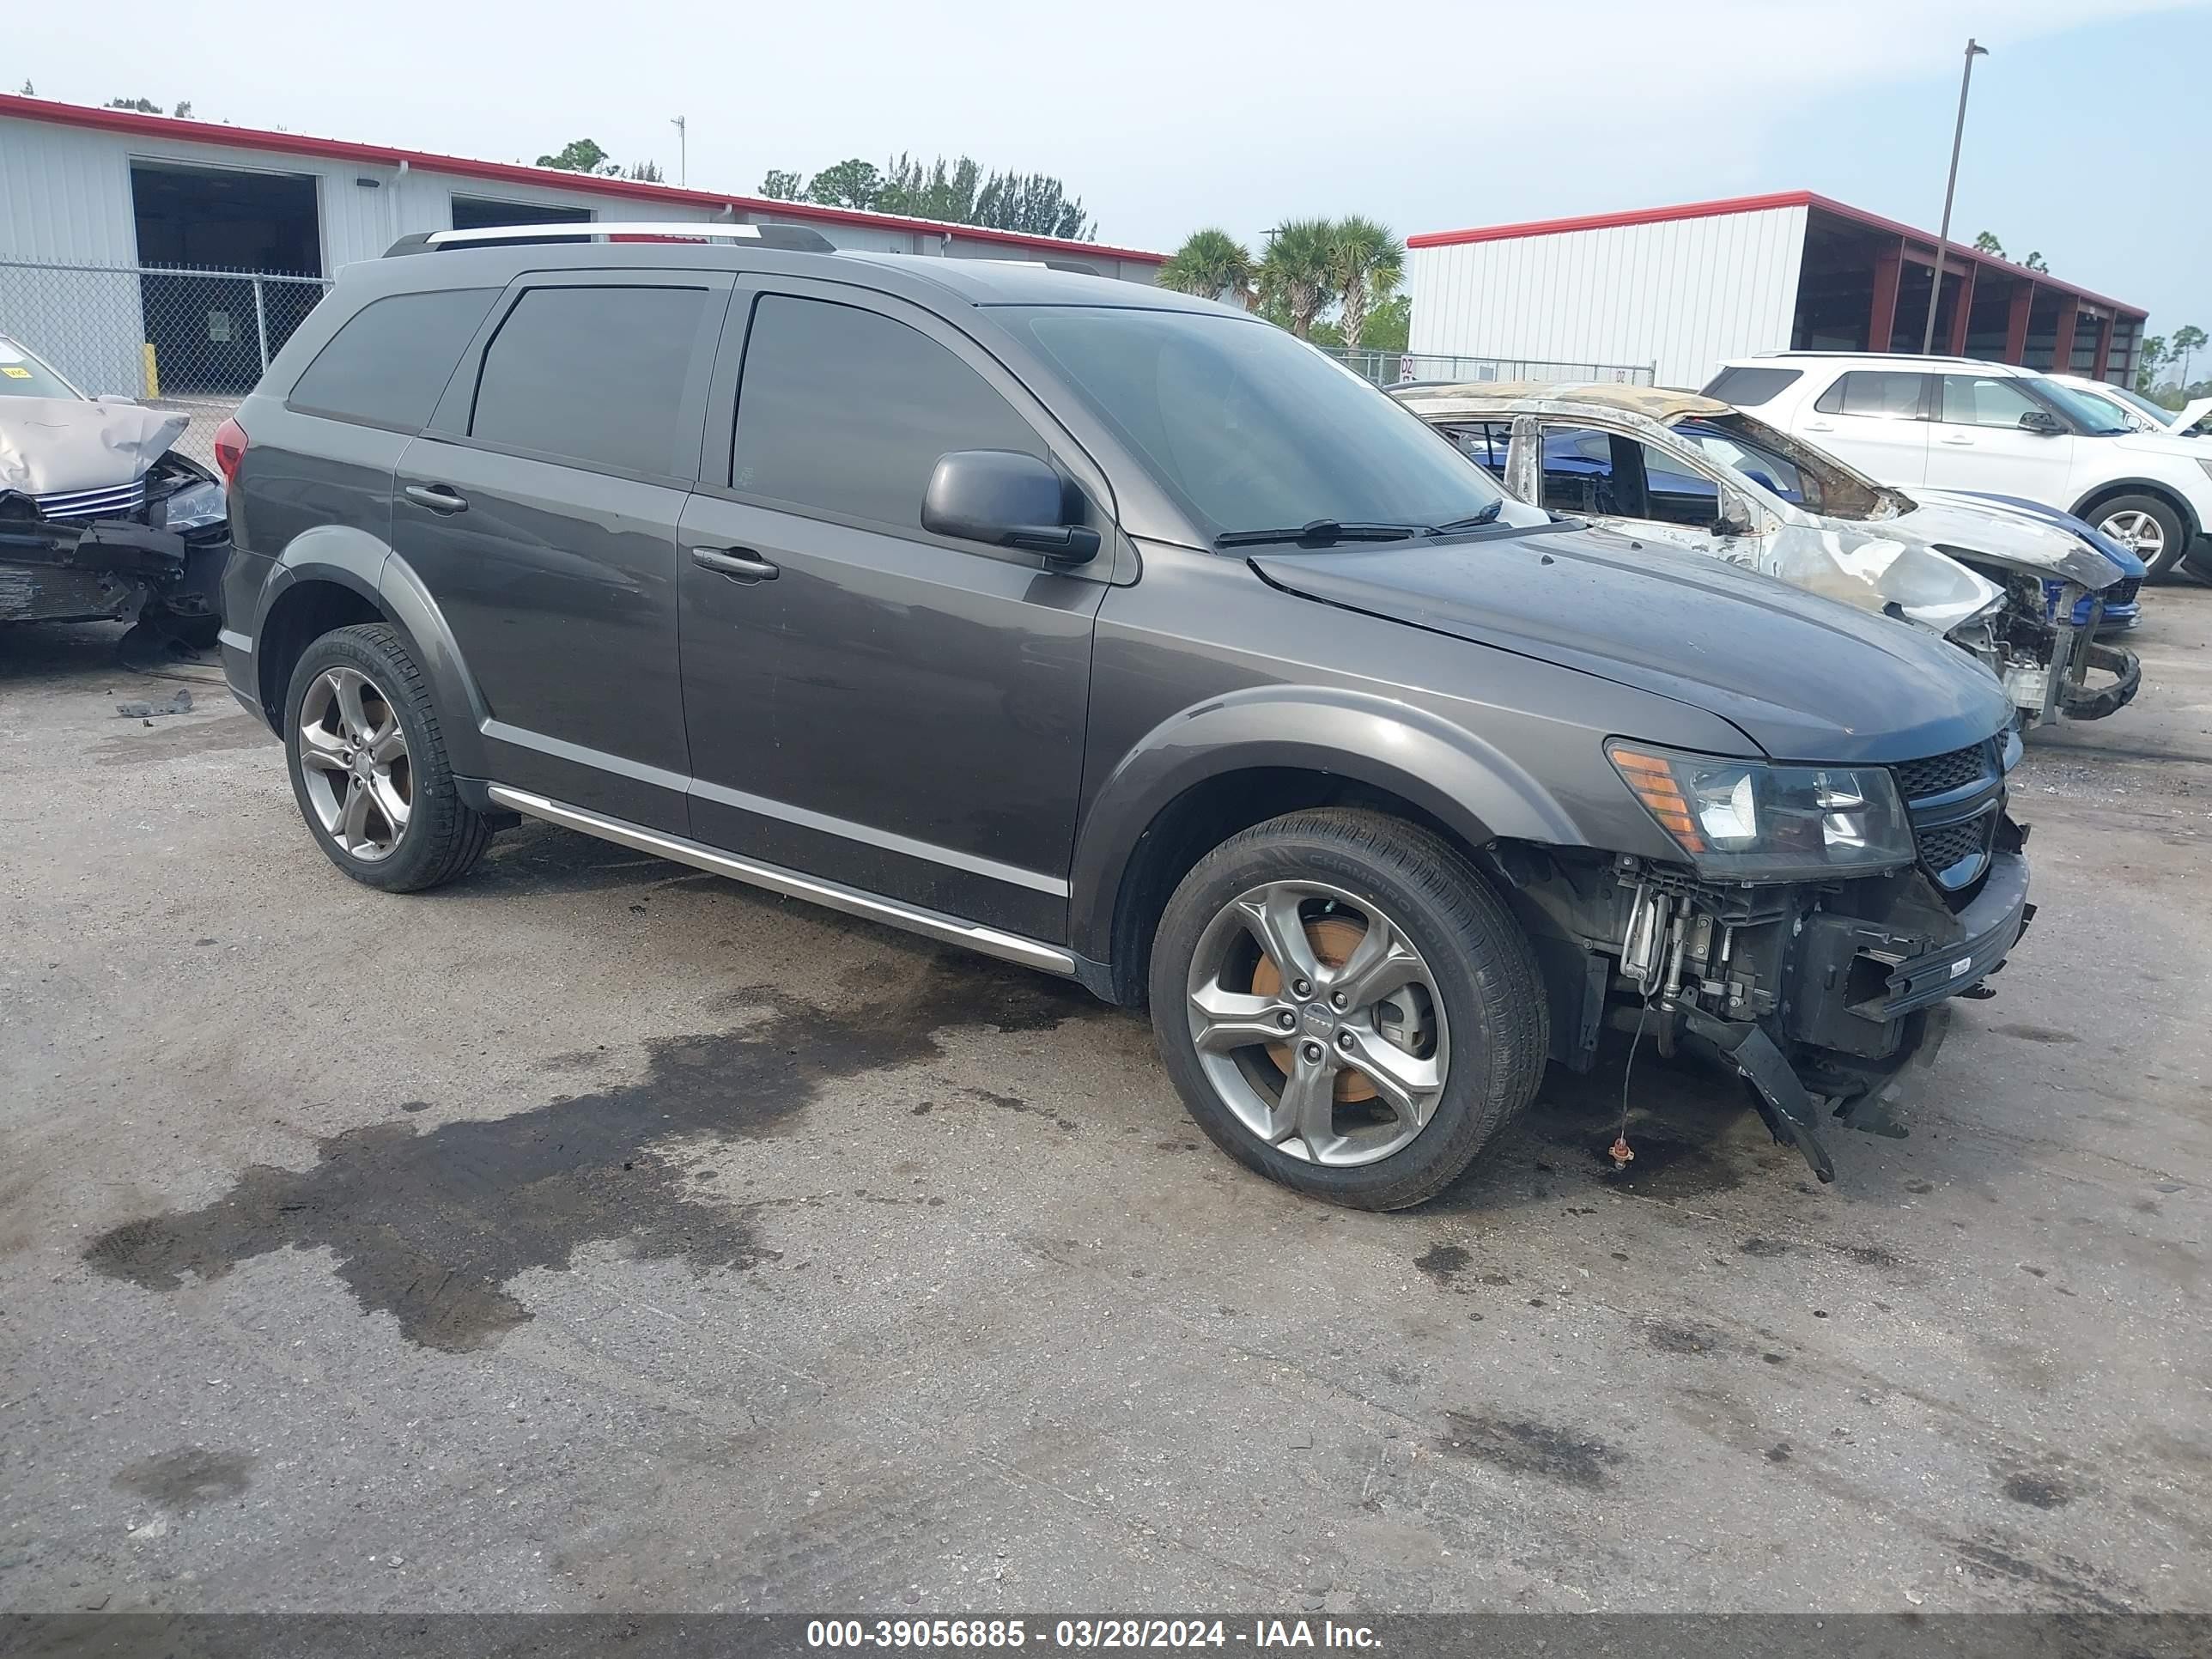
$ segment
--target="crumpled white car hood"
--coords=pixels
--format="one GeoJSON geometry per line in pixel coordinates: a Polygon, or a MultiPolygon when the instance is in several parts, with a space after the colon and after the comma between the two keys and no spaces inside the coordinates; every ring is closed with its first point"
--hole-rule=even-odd
{"type": "Polygon", "coordinates": [[[188,415],[158,411],[134,404],[77,399],[0,397],[0,489],[38,495],[125,485],[139,478],[173,446],[189,423],[188,415]]]}

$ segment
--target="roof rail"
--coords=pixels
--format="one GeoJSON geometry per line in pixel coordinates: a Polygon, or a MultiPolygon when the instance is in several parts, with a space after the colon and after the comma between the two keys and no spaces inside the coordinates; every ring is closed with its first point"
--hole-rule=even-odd
{"type": "Polygon", "coordinates": [[[612,240],[690,241],[739,240],[781,250],[816,252],[835,252],[836,246],[817,231],[801,226],[696,222],[640,222],[584,221],[569,222],[524,224],[410,234],[396,240],[384,257],[432,252],[475,243],[605,238],[612,240]]]}

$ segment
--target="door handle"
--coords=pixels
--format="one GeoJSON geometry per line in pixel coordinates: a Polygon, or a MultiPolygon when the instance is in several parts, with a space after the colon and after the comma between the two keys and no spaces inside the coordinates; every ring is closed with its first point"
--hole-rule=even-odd
{"type": "Polygon", "coordinates": [[[747,584],[775,579],[779,573],[778,566],[745,548],[719,549],[701,547],[692,549],[690,556],[694,564],[725,575],[733,580],[747,584]]]}
{"type": "Polygon", "coordinates": [[[1965,435],[1948,435],[1938,441],[1952,447],[1973,447],[1976,441],[1972,437],[1965,435]]]}
{"type": "Polygon", "coordinates": [[[1832,432],[1834,428],[1832,423],[1822,422],[1808,422],[1804,424],[1803,430],[1816,432],[1832,432]]]}
{"type": "Polygon", "coordinates": [[[448,514],[466,511],[467,501],[449,486],[441,484],[433,485],[409,484],[403,490],[408,499],[434,512],[448,514]]]}

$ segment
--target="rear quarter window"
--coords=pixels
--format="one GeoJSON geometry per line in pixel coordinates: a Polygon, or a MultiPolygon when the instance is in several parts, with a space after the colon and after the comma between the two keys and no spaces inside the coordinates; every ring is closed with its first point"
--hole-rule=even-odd
{"type": "Polygon", "coordinates": [[[1737,367],[1724,368],[1703,389],[1705,395],[1741,408],[1757,407],[1771,400],[1775,396],[1802,378],[1802,370],[1765,367],[1737,367]]]}
{"type": "Polygon", "coordinates": [[[286,404],[297,411],[416,433],[428,421],[460,356],[500,291],[495,289],[465,289],[392,295],[373,301],[348,320],[319,353],[293,387],[286,404]]]}
{"type": "Polygon", "coordinates": [[[1818,412],[1880,418],[1913,420],[1921,419],[1927,376],[1912,371],[1859,371],[1844,372],[1814,403],[1818,412]]]}

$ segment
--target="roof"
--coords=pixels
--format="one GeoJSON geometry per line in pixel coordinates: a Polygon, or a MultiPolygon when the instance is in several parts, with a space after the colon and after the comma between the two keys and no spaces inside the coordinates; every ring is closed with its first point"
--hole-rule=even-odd
{"type": "MultiPolygon", "coordinates": [[[[1938,239],[1930,234],[1806,190],[1795,190],[1619,212],[1417,234],[1406,238],[1410,250],[1599,229],[1670,222],[1802,207],[1925,245],[1932,253],[1938,239]]],[[[1945,242],[1945,263],[1954,268],[1973,264],[2014,279],[2027,279],[2040,286],[2067,291],[2118,312],[2138,317],[2148,316],[2145,308],[2116,301],[2039,271],[2030,273],[2022,265],[1955,242],[1945,242]]]]}
{"type": "Polygon", "coordinates": [[[942,234],[1077,256],[1103,257],[1160,265],[1169,258],[1158,252],[908,216],[739,195],[348,141],[0,94],[0,116],[160,139],[210,144],[382,167],[401,166],[471,179],[562,189],[665,207],[678,204],[764,215],[809,222],[942,234]]]}
{"type": "Polygon", "coordinates": [[[1717,416],[1735,413],[1734,405],[1687,392],[1636,385],[1599,382],[1576,384],[1516,381],[1433,385],[1396,394],[1400,401],[1425,416],[1504,413],[1514,405],[1537,403],[1564,404],[1616,410],[1644,416],[1662,424],[1689,416],[1717,416]]]}

